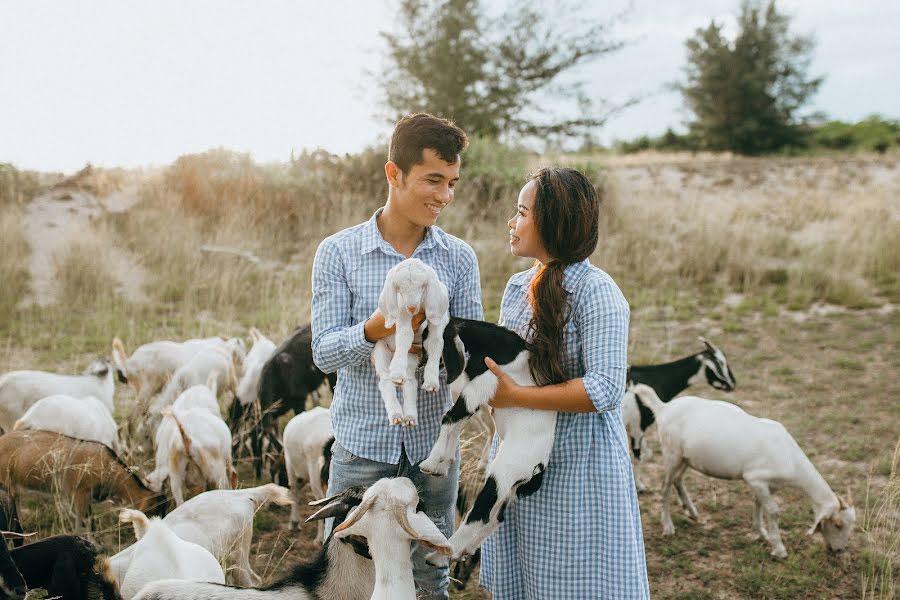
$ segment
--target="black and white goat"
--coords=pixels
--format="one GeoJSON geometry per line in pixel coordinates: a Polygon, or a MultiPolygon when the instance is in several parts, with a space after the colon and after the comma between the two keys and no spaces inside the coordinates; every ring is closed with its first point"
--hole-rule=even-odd
{"type": "Polygon", "coordinates": [[[187,597],[196,600],[266,599],[274,600],[415,600],[415,592],[411,554],[413,540],[443,553],[449,552],[446,539],[423,511],[415,487],[408,478],[380,479],[368,489],[357,487],[312,504],[322,507],[307,520],[334,517],[337,525],[323,547],[311,561],[297,565],[289,575],[262,589],[236,588],[206,583],[195,583],[180,581],[162,581],[149,584],[136,596],[136,600],[180,600],[187,597]]]}
{"type": "Polygon", "coordinates": [[[66,600],[122,600],[118,587],[110,571],[107,559],[101,556],[96,546],[86,538],[70,535],[57,535],[13,549],[9,554],[28,588],[33,589],[42,588],[47,590],[49,598],[62,598],[66,600]]]}
{"type": "Polygon", "coordinates": [[[261,478],[264,460],[271,466],[283,449],[278,439],[277,421],[280,416],[292,410],[297,414],[305,410],[307,396],[316,392],[326,379],[333,390],[336,384],[336,374],[327,375],[317,368],[312,359],[312,334],[310,324],[295,330],[291,337],[276,348],[273,354],[263,367],[260,377],[258,402],[236,401],[232,403],[229,423],[232,430],[236,432],[241,430],[243,421],[250,420],[250,438],[256,476],[261,478]]]}
{"type": "MultiPolygon", "coordinates": [[[[443,356],[452,395],[456,400],[450,411],[443,417],[439,437],[428,458],[420,464],[421,471],[436,476],[446,476],[455,456],[461,432],[467,420],[488,403],[496,391],[497,379],[484,363],[484,358],[489,355],[506,374],[519,385],[535,386],[528,364],[530,354],[524,340],[512,330],[487,322],[452,318],[445,330],[443,356]]],[[[515,496],[522,497],[535,493],[540,487],[553,445],[557,412],[517,408],[505,408],[493,411],[500,443],[496,456],[487,468],[485,481],[463,523],[450,539],[453,560],[475,552],[487,536],[499,527],[506,506],[515,496]]]]}
{"type": "MultiPolygon", "coordinates": [[[[698,339],[706,346],[702,351],[671,362],[653,365],[634,365],[629,367],[627,379],[629,385],[642,384],[651,386],[663,402],[668,402],[690,386],[704,380],[715,389],[729,392],[735,390],[736,382],[725,355],[720,349],[702,337],[698,339]]],[[[644,443],[644,433],[654,422],[654,413],[630,391],[623,397],[621,413],[625,428],[632,448],[634,476],[638,492],[646,490],[645,484],[640,480],[638,470],[641,461],[649,456],[649,450],[644,443]]]]}

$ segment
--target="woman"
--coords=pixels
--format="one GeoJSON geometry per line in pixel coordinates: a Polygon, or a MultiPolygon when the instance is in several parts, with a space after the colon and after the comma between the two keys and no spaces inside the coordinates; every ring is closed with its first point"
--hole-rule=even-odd
{"type": "Polygon", "coordinates": [[[553,449],[540,491],[509,504],[503,525],[483,546],[482,585],[493,593],[494,600],[560,600],[649,598],[641,524],[627,443],[619,411],[625,383],[629,307],[613,279],[588,261],[598,242],[599,200],[589,180],[573,169],[547,168],[536,173],[520,192],[516,213],[509,221],[511,250],[515,256],[536,258],[533,268],[510,277],[501,305],[501,324],[520,333],[532,345],[530,367],[539,387],[519,387],[487,358],[485,362],[499,378],[498,390],[491,403],[495,408],[520,407],[559,411],[553,449]]]}

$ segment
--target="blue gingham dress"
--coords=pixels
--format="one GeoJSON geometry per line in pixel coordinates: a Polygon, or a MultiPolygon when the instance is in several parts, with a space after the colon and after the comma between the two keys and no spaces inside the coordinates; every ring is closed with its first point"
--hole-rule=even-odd
{"type": "MultiPolygon", "coordinates": [[[[436,441],[442,417],[452,404],[445,371],[441,370],[439,390],[433,394],[418,390],[418,425],[409,429],[390,424],[378,386],[378,380],[370,356],[374,345],[364,338],[364,322],[374,313],[388,270],[406,258],[385,241],[377,227],[376,217],[384,209],[380,209],[366,222],[341,231],[323,240],[317,249],[312,272],[312,347],[314,363],[325,373],[339,372],[331,408],[331,416],[337,442],[353,454],[370,460],[388,464],[399,464],[403,447],[411,464],[415,464],[425,459],[436,441]]],[[[412,255],[433,267],[449,292],[451,316],[473,319],[483,319],[479,270],[475,253],[468,244],[432,225],[412,255]]],[[[418,374],[421,389],[422,370],[418,374]]]]}
{"type": "MultiPolygon", "coordinates": [[[[554,445],[541,489],[532,496],[511,501],[500,529],[484,543],[480,582],[493,593],[494,600],[532,600],[639,599],[650,598],[640,516],[626,436],[619,412],[626,377],[629,306],[612,278],[586,260],[566,267],[563,280],[572,311],[564,336],[565,347],[564,368],[570,378],[582,378],[588,394],[599,412],[582,414],[562,413],[558,416],[554,445]]],[[[501,306],[501,324],[524,335],[532,314],[527,295],[536,268],[514,275],[507,284],[501,306]]],[[[491,459],[499,443],[495,435],[491,459]]]]}

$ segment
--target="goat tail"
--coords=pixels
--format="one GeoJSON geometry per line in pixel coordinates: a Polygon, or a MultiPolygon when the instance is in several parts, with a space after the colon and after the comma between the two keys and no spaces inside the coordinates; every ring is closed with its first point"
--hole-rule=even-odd
{"type": "Polygon", "coordinates": [[[130,523],[135,531],[136,539],[141,539],[149,527],[149,520],[145,514],[139,510],[135,509],[124,509],[119,512],[119,523],[130,523]]]}
{"type": "Polygon", "coordinates": [[[175,423],[179,431],[184,447],[186,456],[191,456],[192,443],[191,439],[180,420],[178,418],[173,407],[171,406],[166,406],[161,409],[160,414],[164,417],[171,417],[175,423]]]}
{"type": "Polygon", "coordinates": [[[268,483],[255,489],[252,500],[257,508],[261,507],[267,502],[272,502],[277,505],[282,506],[287,506],[293,503],[289,490],[286,488],[273,483],[268,483]]]}
{"type": "Polygon", "coordinates": [[[637,399],[651,410],[656,418],[659,414],[667,406],[663,403],[653,388],[645,384],[638,383],[627,389],[635,395],[637,399]]]}
{"type": "Polygon", "coordinates": [[[86,600],[121,600],[121,596],[118,585],[107,558],[102,556],[98,556],[94,563],[91,575],[87,579],[85,587],[85,596],[86,600]]]}

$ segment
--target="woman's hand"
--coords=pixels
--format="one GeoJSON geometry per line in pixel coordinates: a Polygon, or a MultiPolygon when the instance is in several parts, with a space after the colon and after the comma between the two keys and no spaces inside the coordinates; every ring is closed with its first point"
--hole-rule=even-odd
{"type": "Polygon", "coordinates": [[[496,393],[489,403],[492,408],[507,408],[521,406],[518,400],[518,393],[521,387],[517,384],[505,373],[500,368],[490,357],[485,357],[484,363],[497,378],[498,382],[496,393]]]}

